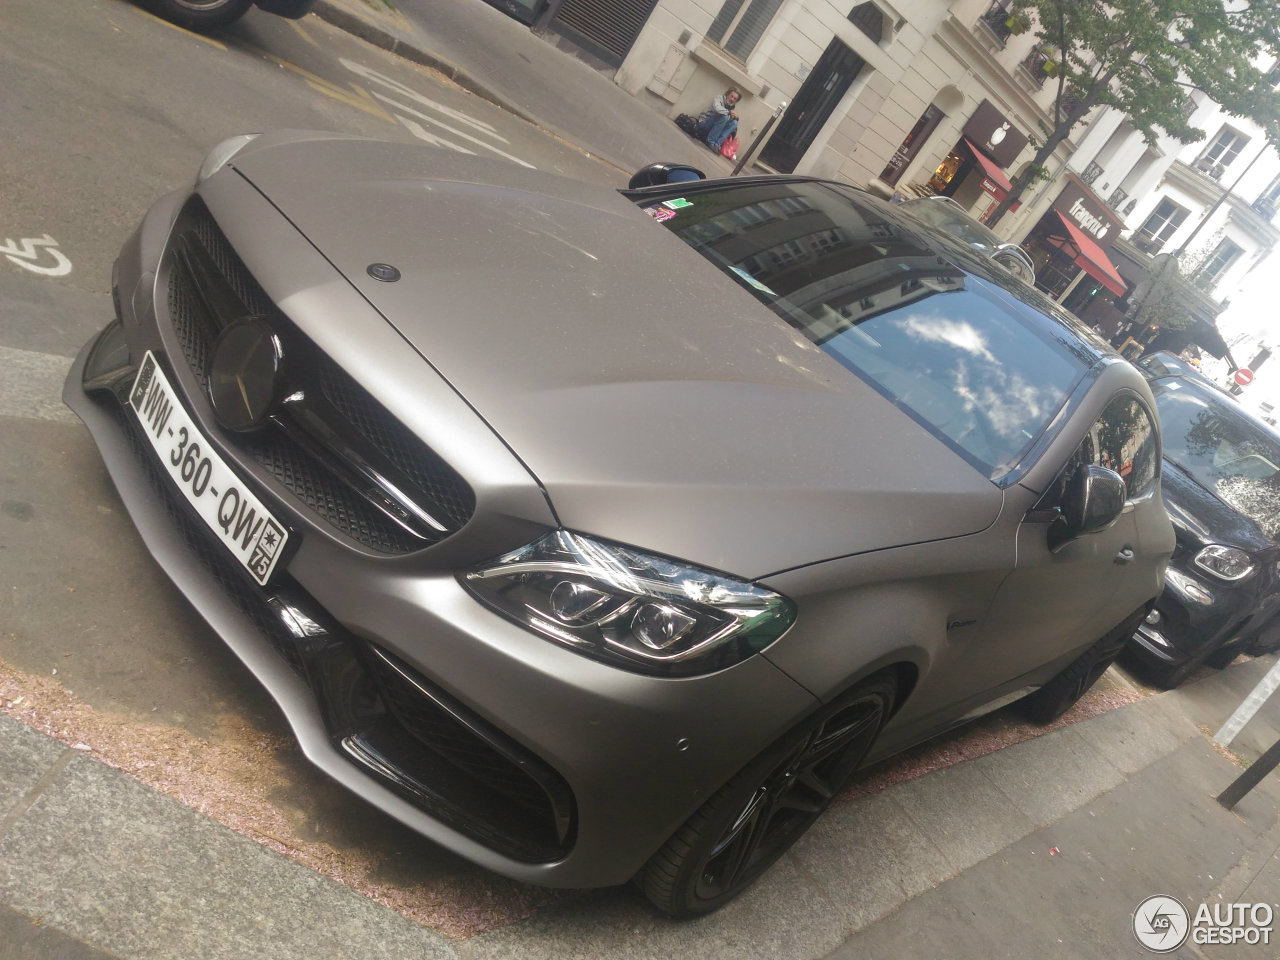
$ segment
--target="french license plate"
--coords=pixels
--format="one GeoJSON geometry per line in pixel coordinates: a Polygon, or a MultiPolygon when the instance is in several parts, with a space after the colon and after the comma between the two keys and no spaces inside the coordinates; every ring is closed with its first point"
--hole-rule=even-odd
{"type": "Polygon", "coordinates": [[[130,394],[130,404],[167,473],[212,532],[260,584],[267,584],[289,537],[282,524],[275,519],[256,496],[243,485],[210,444],[185,411],[151,351],[147,351],[130,394]]]}

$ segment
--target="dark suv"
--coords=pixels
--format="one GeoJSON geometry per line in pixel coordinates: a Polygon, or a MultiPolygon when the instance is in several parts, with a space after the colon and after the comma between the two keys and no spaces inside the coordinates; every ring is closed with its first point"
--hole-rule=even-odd
{"type": "Polygon", "coordinates": [[[1223,668],[1242,651],[1258,652],[1259,637],[1280,606],[1280,569],[1280,435],[1188,365],[1167,353],[1156,353],[1139,362],[1155,396],[1162,427],[1164,464],[1162,494],[1177,535],[1177,546],[1167,572],[1165,590],[1129,645],[1131,654],[1149,676],[1166,689],[1175,687],[1203,664],[1223,668]]]}

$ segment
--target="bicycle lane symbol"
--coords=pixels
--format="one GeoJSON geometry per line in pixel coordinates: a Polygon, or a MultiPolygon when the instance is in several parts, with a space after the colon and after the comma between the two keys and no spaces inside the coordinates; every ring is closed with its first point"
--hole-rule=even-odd
{"type": "Polygon", "coordinates": [[[13,264],[40,275],[52,277],[65,276],[72,271],[71,261],[58,247],[57,243],[50,235],[46,234],[39,238],[22,238],[17,241],[6,238],[0,245],[0,253],[13,264]],[[44,265],[41,261],[52,261],[52,265],[44,265]]]}

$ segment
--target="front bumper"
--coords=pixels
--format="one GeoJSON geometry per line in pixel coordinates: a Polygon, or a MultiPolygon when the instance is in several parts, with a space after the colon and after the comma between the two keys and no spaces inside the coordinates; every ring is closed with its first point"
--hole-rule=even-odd
{"type": "Polygon", "coordinates": [[[1131,649],[1139,658],[1157,666],[1177,667],[1206,655],[1246,635],[1258,612],[1258,599],[1249,585],[1212,581],[1171,564],[1166,572],[1165,587],[1155,606],[1158,623],[1143,622],[1134,637],[1131,649]]]}
{"type": "MultiPolygon", "coordinates": [[[[403,349],[404,359],[377,367],[382,399],[453,464],[476,492],[475,515],[447,540],[408,553],[383,554],[334,527],[221,431],[211,417],[171,323],[165,248],[183,198],[162,201],[121,254],[116,280],[118,320],[81,352],[67,379],[63,398],[88,426],[122,499],[148,548],[167,575],[280,704],[309,760],[375,806],[465,858],[515,879],[556,886],[598,886],[625,882],[709,794],[815,705],[814,698],[760,656],[711,676],[674,680],[638,676],[576,655],[530,634],[481,606],[457,581],[455,570],[493,556],[554,522],[536,485],[505,448],[422,359],[403,349]],[[118,389],[148,349],[162,359],[187,411],[226,460],[289,527],[298,544],[267,587],[259,587],[239,570],[154,463],[155,453],[138,440],[118,389]],[[395,396],[402,383],[413,384],[412,396],[395,396]]],[[[204,185],[210,209],[224,203],[233,213],[218,221],[248,263],[264,248],[288,268],[258,280],[304,334],[362,381],[361,360],[373,340],[396,335],[261,198],[230,173],[204,185]],[[336,310],[345,317],[343,326],[308,324],[336,310]]]]}

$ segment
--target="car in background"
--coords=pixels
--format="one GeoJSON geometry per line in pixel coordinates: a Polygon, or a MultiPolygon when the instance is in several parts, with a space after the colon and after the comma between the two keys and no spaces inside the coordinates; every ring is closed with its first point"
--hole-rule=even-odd
{"type": "Polygon", "coordinates": [[[941,196],[913,198],[899,204],[900,209],[949,234],[989,257],[1028,285],[1034,283],[1035,275],[1033,262],[1029,254],[1018,244],[1004,241],[952,198],[941,196]]]}
{"type": "Polygon", "coordinates": [[[1167,572],[1165,590],[1132,639],[1128,658],[1161,687],[1175,688],[1203,664],[1222,668],[1242,652],[1261,652],[1274,644],[1273,620],[1280,607],[1280,434],[1198,371],[1169,353],[1156,353],[1137,363],[1149,380],[1161,421],[1164,463],[1162,494],[1176,532],[1177,545],[1167,572]]]}
{"type": "Polygon", "coordinates": [[[159,199],[121,251],[112,279],[116,319],[79,354],[63,395],[88,426],[140,535],[168,576],[280,703],[310,760],[371,803],[458,854],[520,881],[573,888],[636,882],[659,908],[676,916],[709,912],[747,888],[813,823],[858,768],[1011,701],[1043,721],[1066,711],[1116,656],[1158,594],[1174,536],[1159,496],[1160,445],[1146,380],[1090,330],[982,256],[853,186],[801,176],[667,182],[689,171],[669,164],[620,192],[472,156],[331,134],[283,132],[235,138],[214,149],[192,187],[159,199]]]}
{"type": "Polygon", "coordinates": [[[144,0],[145,4],[158,15],[182,27],[196,31],[204,31],[224,27],[239,19],[254,5],[270,13],[292,19],[299,19],[311,12],[318,0],[144,0]]]}

